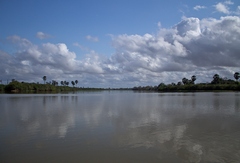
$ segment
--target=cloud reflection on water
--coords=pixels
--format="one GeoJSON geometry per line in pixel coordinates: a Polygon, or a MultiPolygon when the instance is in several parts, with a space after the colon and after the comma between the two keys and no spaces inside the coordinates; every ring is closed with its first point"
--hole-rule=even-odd
{"type": "Polygon", "coordinates": [[[224,162],[224,160],[229,159],[233,162],[240,159],[240,153],[233,152],[240,150],[239,139],[240,133],[238,125],[240,121],[239,116],[239,99],[240,97],[238,93],[165,93],[161,94],[153,93],[111,92],[96,92],[94,93],[66,94],[67,95],[48,95],[10,96],[1,101],[4,107],[1,111],[2,122],[1,127],[10,123],[16,135],[11,135],[9,139],[13,140],[19,137],[18,142],[28,141],[29,136],[47,139],[63,139],[75,141],[74,144],[79,143],[85,148],[90,146],[96,147],[132,150],[142,148],[146,150],[158,151],[158,159],[161,161],[168,161],[163,158],[174,158],[182,160],[184,162],[224,162]],[[105,147],[101,146],[105,143],[105,147]]]}

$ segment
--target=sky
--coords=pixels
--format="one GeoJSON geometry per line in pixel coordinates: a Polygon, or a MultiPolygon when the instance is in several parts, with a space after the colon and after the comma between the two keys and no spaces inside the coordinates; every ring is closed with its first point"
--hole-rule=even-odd
{"type": "Polygon", "coordinates": [[[155,86],[162,82],[167,84],[180,82],[184,77],[190,79],[192,75],[197,75],[196,83],[211,82],[215,73],[219,74],[223,78],[234,79],[233,74],[240,71],[240,0],[228,0],[224,1],[218,0],[171,0],[165,1],[153,0],[40,0],[0,0],[0,80],[4,84],[13,79],[26,82],[36,82],[43,83],[42,77],[46,76],[48,81],[72,81],[78,80],[78,87],[88,87],[115,88],[141,86],[155,86]]]}

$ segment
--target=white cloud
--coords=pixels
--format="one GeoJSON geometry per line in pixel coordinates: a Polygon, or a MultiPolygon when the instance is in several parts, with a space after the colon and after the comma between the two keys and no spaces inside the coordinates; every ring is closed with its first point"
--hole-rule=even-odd
{"type": "MultiPolygon", "coordinates": [[[[125,34],[116,36],[112,36],[112,45],[115,50],[114,54],[108,58],[100,55],[94,51],[88,50],[84,59],[78,60],[75,53],[69,50],[66,44],[62,43],[55,44],[49,43],[38,45],[34,44],[28,40],[17,36],[8,37],[8,39],[17,49],[14,53],[10,54],[0,50],[0,71],[3,79],[10,79],[14,78],[21,81],[42,81],[42,76],[46,75],[48,79],[61,80],[70,80],[79,79],[79,86],[121,87],[130,87],[138,85],[156,85],[162,82],[168,83],[181,81],[183,77],[190,78],[193,74],[197,75],[197,82],[211,82],[213,74],[218,73],[224,77],[233,78],[233,72],[239,71],[240,63],[239,48],[240,40],[240,18],[236,16],[228,16],[218,19],[211,18],[199,20],[198,18],[185,18],[172,28],[168,29],[160,28],[158,34],[132,35],[125,34]]],[[[82,48],[81,44],[75,43],[74,45],[82,48]]]]}
{"type": "Polygon", "coordinates": [[[229,14],[230,12],[228,7],[227,6],[227,5],[222,4],[224,3],[217,3],[219,4],[215,5],[216,10],[219,12],[221,12],[225,14],[229,14]]]}
{"type": "Polygon", "coordinates": [[[88,35],[87,34],[86,39],[93,42],[98,42],[99,41],[98,37],[90,36],[92,35],[88,35]]]}
{"type": "Polygon", "coordinates": [[[40,39],[46,39],[52,37],[50,35],[39,31],[38,33],[37,31],[36,37],[40,39]]]}
{"type": "Polygon", "coordinates": [[[176,28],[179,35],[186,38],[186,37],[190,37],[190,38],[194,37],[198,37],[201,33],[200,24],[200,20],[197,18],[184,18],[181,22],[176,25],[175,28],[176,28]]]}
{"type": "Polygon", "coordinates": [[[207,6],[202,6],[198,5],[193,8],[195,10],[205,9],[206,7],[207,6]]]}
{"type": "Polygon", "coordinates": [[[0,62],[0,67],[2,70],[3,78],[8,79],[14,78],[20,80],[35,80],[40,78],[44,75],[48,76],[50,80],[53,79],[69,79],[72,75],[77,76],[81,76],[82,73],[87,73],[98,74],[102,72],[102,68],[97,64],[100,64],[99,59],[95,54],[89,54],[85,59],[81,61],[76,59],[76,53],[69,51],[68,47],[63,43],[55,44],[49,43],[43,44],[39,46],[33,44],[29,40],[21,38],[18,36],[8,37],[16,42],[13,43],[17,45],[19,44],[25,46],[21,46],[21,50],[17,51],[13,54],[9,54],[5,52],[1,51],[0,54],[1,61],[0,62]]]}
{"type": "MultiPolygon", "coordinates": [[[[215,19],[206,19],[200,20],[196,18],[186,18],[179,23],[172,29],[161,29],[158,35],[154,35],[146,34],[142,36],[138,35],[121,35],[113,38],[113,45],[117,52],[111,59],[113,63],[119,67],[114,69],[121,69],[121,72],[137,72],[147,74],[147,78],[155,73],[156,76],[164,72],[171,72],[172,77],[175,72],[187,71],[197,74],[199,70],[203,71],[207,76],[212,75],[207,71],[210,69],[223,69],[227,71],[235,69],[240,66],[239,62],[240,58],[238,54],[239,46],[238,48],[240,33],[240,21],[239,17],[224,17],[219,20],[215,19]]],[[[229,73],[224,73],[227,74],[231,76],[229,73]]]]}
{"type": "Polygon", "coordinates": [[[228,0],[226,1],[222,3],[223,2],[218,3],[215,5],[214,6],[216,10],[217,11],[221,13],[228,14],[232,13],[230,10],[229,5],[233,5],[234,3],[230,0],[228,0]]]}
{"type": "Polygon", "coordinates": [[[34,46],[30,41],[24,38],[22,38],[16,35],[11,36],[7,37],[7,40],[14,44],[14,45],[19,47],[22,48],[27,48],[33,46],[34,46]]]}

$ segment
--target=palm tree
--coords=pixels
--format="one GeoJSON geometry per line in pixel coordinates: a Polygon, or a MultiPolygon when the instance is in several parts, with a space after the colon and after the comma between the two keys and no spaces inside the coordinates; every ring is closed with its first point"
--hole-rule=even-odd
{"type": "Polygon", "coordinates": [[[239,72],[235,72],[234,77],[236,80],[237,82],[240,76],[239,72]]]}
{"type": "Polygon", "coordinates": [[[54,80],[52,80],[52,85],[57,86],[58,84],[58,82],[54,80]]]}
{"type": "Polygon", "coordinates": [[[74,88],[75,83],[76,82],[72,81],[71,82],[74,88]]]}
{"type": "Polygon", "coordinates": [[[69,82],[66,82],[67,87],[69,84],[69,82]]]}
{"type": "Polygon", "coordinates": [[[64,83],[64,82],[62,81],[60,82],[63,87],[64,83]]]}
{"type": "Polygon", "coordinates": [[[44,85],[47,78],[46,76],[43,76],[44,83],[44,85]]]}
{"type": "Polygon", "coordinates": [[[193,85],[196,79],[196,76],[194,74],[191,78],[191,81],[193,85]]]}
{"type": "Polygon", "coordinates": [[[78,80],[75,80],[75,84],[77,85],[78,84],[78,80]]]}

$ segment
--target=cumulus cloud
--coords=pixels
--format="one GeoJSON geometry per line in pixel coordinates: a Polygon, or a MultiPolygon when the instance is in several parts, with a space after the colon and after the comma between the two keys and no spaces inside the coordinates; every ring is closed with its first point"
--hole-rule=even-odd
{"type": "Polygon", "coordinates": [[[49,76],[49,80],[54,79],[64,79],[68,78],[72,76],[81,76],[82,73],[88,73],[97,74],[102,72],[101,67],[97,65],[99,64],[98,59],[100,59],[94,55],[96,54],[88,54],[84,60],[76,60],[76,54],[68,49],[67,45],[63,43],[54,44],[50,43],[46,43],[39,46],[32,44],[29,40],[22,38],[18,36],[13,36],[8,38],[18,47],[19,45],[21,48],[13,54],[9,54],[3,51],[0,51],[0,56],[1,60],[0,63],[0,67],[2,71],[2,76],[6,79],[10,79],[14,78],[20,80],[34,80],[39,79],[43,75],[49,76]]]}
{"type": "Polygon", "coordinates": [[[42,40],[42,39],[46,39],[52,37],[48,34],[44,33],[40,31],[38,33],[37,31],[36,37],[42,40]]]}
{"type": "Polygon", "coordinates": [[[223,69],[226,71],[225,75],[232,73],[233,70],[240,66],[239,62],[240,58],[238,54],[239,48],[238,44],[239,44],[238,38],[240,38],[240,21],[239,17],[231,16],[223,17],[219,20],[215,19],[206,19],[200,20],[197,18],[186,18],[176,25],[171,29],[161,29],[157,35],[144,34],[143,36],[139,35],[120,35],[113,38],[113,45],[117,52],[111,58],[111,60],[115,65],[114,69],[121,70],[121,72],[144,72],[147,76],[161,74],[161,72],[172,72],[172,76],[176,72],[185,72],[185,71],[198,73],[203,76],[211,74],[206,71],[213,69],[223,69]],[[200,71],[205,72],[205,75],[201,74],[200,71]],[[118,68],[115,68],[117,64],[118,68]]]}
{"type": "MultiPolygon", "coordinates": [[[[0,70],[3,78],[8,79],[15,78],[20,80],[39,81],[45,75],[57,80],[78,79],[82,85],[92,86],[115,87],[123,87],[141,85],[156,85],[162,82],[168,83],[181,81],[183,77],[189,78],[196,74],[198,82],[203,82],[210,81],[215,73],[217,73],[224,77],[233,78],[234,71],[239,71],[240,63],[240,58],[239,54],[240,48],[240,18],[236,16],[226,16],[219,19],[210,18],[200,19],[191,17],[185,18],[174,26],[168,29],[160,28],[158,33],[154,34],[134,35],[123,34],[123,35],[112,36],[112,45],[116,52],[109,57],[104,57],[93,51],[87,51],[84,59],[78,60],[75,53],[68,49],[67,45],[63,43],[54,44],[48,43],[37,45],[26,39],[18,36],[11,36],[7,38],[17,49],[14,53],[10,54],[4,51],[0,51],[0,70]]],[[[79,43],[73,45],[82,47],[79,43]]]]}
{"type": "Polygon", "coordinates": [[[205,9],[206,7],[207,6],[202,6],[198,5],[193,8],[195,10],[205,9]]]}
{"type": "Polygon", "coordinates": [[[98,42],[99,41],[98,37],[90,36],[92,35],[88,35],[87,34],[86,39],[93,42],[98,42]]]}

